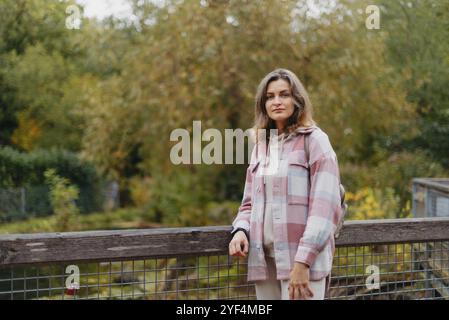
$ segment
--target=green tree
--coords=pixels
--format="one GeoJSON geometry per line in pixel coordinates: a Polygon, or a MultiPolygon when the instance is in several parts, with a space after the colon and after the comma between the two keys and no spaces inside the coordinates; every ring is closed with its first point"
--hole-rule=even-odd
{"type": "Polygon", "coordinates": [[[13,145],[17,148],[28,151],[37,148],[63,147],[73,151],[80,150],[82,130],[81,118],[75,113],[82,102],[79,98],[82,96],[80,83],[85,82],[91,84],[88,68],[93,64],[88,60],[89,39],[84,35],[95,34],[96,25],[85,19],[80,30],[71,30],[66,27],[66,8],[75,2],[71,0],[63,1],[51,0],[19,1],[5,0],[0,3],[0,145],[13,145]]]}
{"type": "MultiPolygon", "coordinates": [[[[123,29],[134,35],[128,43],[126,54],[121,60],[125,68],[119,73],[100,81],[100,85],[87,91],[89,98],[82,113],[85,117],[85,129],[83,139],[83,156],[93,161],[106,173],[116,178],[125,180],[134,175],[151,176],[158,193],[167,200],[157,199],[156,206],[163,207],[165,202],[175,207],[170,212],[180,212],[185,203],[180,200],[171,201],[167,194],[186,195],[192,204],[200,205],[205,199],[193,192],[196,181],[202,181],[202,187],[209,191],[206,200],[240,199],[245,166],[173,166],[169,160],[169,152],[174,143],[169,143],[170,132],[176,128],[185,128],[192,132],[192,120],[202,120],[202,129],[248,128],[252,125],[254,112],[254,95],[258,83],[265,74],[277,67],[286,67],[297,73],[311,94],[318,123],[329,135],[342,162],[367,163],[375,164],[379,161],[377,149],[386,147],[395,135],[404,136],[415,134],[410,124],[414,116],[413,106],[405,100],[405,93],[399,75],[394,74],[385,57],[385,33],[365,29],[365,15],[358,13],[369,1],[342,1],[338,7],[331,8],[318,19],[311,17],[306,4],[289,1],[167,1],[164,6],[157,6],[148,2],[134,1],[135,24],[123,29]],[[173,175],[186,182],[169,186],[165,181],[173,175]]],[[[154,208],[160,213],[165,208],[154,208]]]]}
{"type": "Polygon", "coordinates": [[[449,134],[449,83],[449,32],[449,0],[442,1],[434,0],[422,1],[418,0],[406,1],[382,1],[384,21],[383,25],[389,35],[386,41],[388,50],[388,57],[396,73],[400,73],[407,93],[407,100],[416,106],[418,116],[414,124],[419,130],[420,134],[406,139],[398,139],[396,147],[408,150],[423,149],[427,151],[433,160],[438,162],[447,167],[449,163],[449,142],[447,138],[449,134]]]}

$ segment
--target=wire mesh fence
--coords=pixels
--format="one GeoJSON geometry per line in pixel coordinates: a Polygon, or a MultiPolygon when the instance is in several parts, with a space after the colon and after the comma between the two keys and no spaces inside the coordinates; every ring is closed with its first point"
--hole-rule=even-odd
{"type": "Polygon", "coordinates": [[[338,248],[334,261],[329,299],[382,300],[402,300],[449,299],[448,273],[449,269],[448,244],[447,240],[430,242],[401,243],[382,245],[374,245],[354,247],[346,247],[338,248]]]}
{"type": "MultiPolygon", "coordinates": [[[[0,268],[0,299],[138,299],[163,300],[167,299],[198,300],[231,299],[243,300],[256,298],[254,285],[247,282],[247,261],[242,258],[236,258],[225,255],[199,255],[193,256],[171,257],[122,261],[89,262],[32,266],[13,266],[0,268]]],[[[376,300],[449,299],[449,293],[449,244],[447,240],[428,242],[400,243],[392,244],[338,247],[334,259],[330,289],[326,299],[337,300],[347,299],[366,300],[376,300]]]]}
{"type": "Polygon", "coordinates": [[[32,267],[13,267],[0,269],[0,299],[16,300],[33,299],[127,299],[164,300],[168,299],[199,300],[230,299],[246,300],[255,298],[254,286],[246,282],[246,262],[232,257],[221,255],[209,255],[188,257],[151,259],[124,261],[116,261],[32,267]]]}

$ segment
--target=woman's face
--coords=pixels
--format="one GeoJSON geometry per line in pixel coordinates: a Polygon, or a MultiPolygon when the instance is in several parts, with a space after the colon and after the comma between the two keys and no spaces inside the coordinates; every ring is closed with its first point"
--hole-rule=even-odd
{"type": "Polygon", "coordinates": [[[283,131],[288,118],[293,114],[294,110],[294,103],[289,83],[283,79],[279,79],[269,83],[267,89],[266,103],[265,105],[267,113],[270,118],[275,121],[278,130],[283,131]]]}

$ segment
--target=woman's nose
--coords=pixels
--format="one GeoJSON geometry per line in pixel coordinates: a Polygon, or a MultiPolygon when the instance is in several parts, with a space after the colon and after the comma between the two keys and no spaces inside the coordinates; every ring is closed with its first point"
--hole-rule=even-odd
{"type": "Polygon", "coordinates": [[[281,100],[279,96],[275,96],[273,100],[273,103],[276,104],[280,104],[281,100]]]}

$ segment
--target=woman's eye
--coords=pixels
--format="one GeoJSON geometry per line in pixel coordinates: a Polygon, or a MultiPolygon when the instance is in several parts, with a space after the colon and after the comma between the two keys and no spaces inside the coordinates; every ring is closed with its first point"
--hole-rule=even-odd
{"type": "Polygon", "coordinates": [[[273,99],[273,96],[268,96],[266,97],[268,101],[269,100],[273,99]]]}

